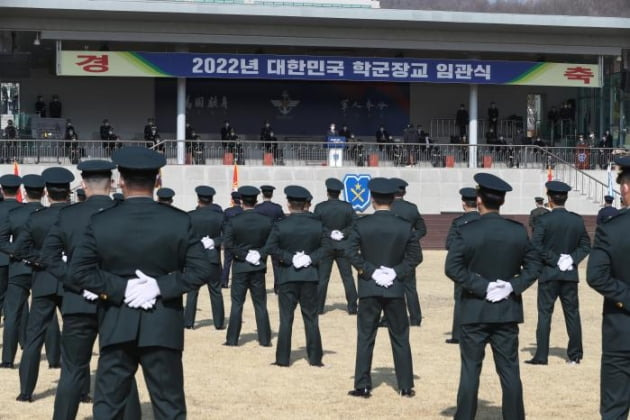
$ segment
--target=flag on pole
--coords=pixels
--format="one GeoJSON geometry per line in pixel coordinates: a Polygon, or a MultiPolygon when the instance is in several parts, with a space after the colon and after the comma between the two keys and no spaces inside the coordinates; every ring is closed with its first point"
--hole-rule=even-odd
{"type": "Polygon", "coordinates": [[[553,175],[551,165],[548,165],[547,177],[547,181],[552,181],[553,179],[553,175]]]}
{"type": "MultiPolygon", "coordinates": [[[[18,188],[17,192],[16,199],[18,202],[23,202],[22,189],[21,184],[18,188]]],[[[17,162],[15,161],[14,160],[13,167],[13,171],[14,175],[19,176],[19,167],[17,162]]]]}
{"type": "Polygon", "coordinates": [[[238,189],[239,182],[238,179],[238,167],[235,163],[233,167],[232,187],[232,191],[237,191],[238,189]]]}
{"type": "Polygon", "coordinates": [[[610,162],[609,161],[607,169],[608,189],[608,195],[614,198],[615,198],[615,194],[613,186],[613,179],[612,166],[610,162]]]}

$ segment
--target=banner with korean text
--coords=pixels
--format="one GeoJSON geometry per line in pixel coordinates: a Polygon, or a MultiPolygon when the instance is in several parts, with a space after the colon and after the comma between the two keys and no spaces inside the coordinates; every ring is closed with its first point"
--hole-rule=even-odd
{"type": "Polygon", "coordinates": [[[484,84],[589,87],[596,88],[601,86],[600,68],[597,64],[558,63],[507,61],[453,60],[402,58],[381,58],[313,56],[252,55],[179,53],[78,51],[61,51],[58,55],[58,75],[65,76],[173,77],[227,79],[255,79],[288,80],[390,82],[411,83],[423,82],[430,83],[471,83],[484,84]]]}

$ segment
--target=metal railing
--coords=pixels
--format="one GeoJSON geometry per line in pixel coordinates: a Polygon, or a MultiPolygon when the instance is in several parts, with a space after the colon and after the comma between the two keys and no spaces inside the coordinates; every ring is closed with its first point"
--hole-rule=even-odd
{"type": "MultiPolygon", "coordinates": [[[[447,140],[454,136],[459,138],[460,132],[455,119],[451,118],[435,118],[430,120],[430,126],[429,130],[431,138],[438,140],[447,140]]],[[[496,132],[497,136],[502,136],[507,139],[512,139],[516,137],[517,131],[519,129],[523,130],[523,121],[519,119],[501,119],[497,121],[497,127],[496,132]]],[[[484,138],[486,133],[490,127],[489,122],[484,119],[477,119],[477,130],[478,138],[484,138]]],[[[467,125],[467,130],[470,128],[467,125]]]]}

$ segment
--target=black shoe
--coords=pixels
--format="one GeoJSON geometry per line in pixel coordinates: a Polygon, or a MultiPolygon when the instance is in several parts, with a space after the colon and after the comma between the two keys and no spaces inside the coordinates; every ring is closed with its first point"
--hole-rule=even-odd
{"type": "Polygon", "coordinates": [[[259,344],[263,347],[272,347],[272,344],[270,343],[261,343],[259,344]]]}
{"type": "Polygon", "coordinates": [[[415,322],[410,322],[410,326],[415,326],[420,327],[421,325],[421,321],[413,321],[415,322]]]}
{"type": "Polygon", "coordinates": [[[225,342],[225,343],[222,344],[225,346],[231,346],[235,347],[239,345],[238,344],[225,342]]]}
{"type": "Polygon", "coordinates": [[[194,326],[192,325],[187,325],[186,324],[185,329],[188,329],[193,330],[194,328],[194,326]]]}
{"type": "Polygon", "coordinates": [[[81,394],[80,401],[82,403],[92,403],[93,401],[89,394],[83,394],[82,396],[81,394]]]}
{"type": "Polygon", "coordinates": [[[358,388],[348,392],[348,395],[356,397],[368,398],[371,397],[371,393],[369,388],[358,388]]]}
{"type": "Polygon", "coordinates": [[[459,344],[459,340],[458,339],[450,338],[451,339],[447,339],[446,338],[445,343],[450,344],[459,344]]]}
{"type": "Polygon", "coordinates": [[[229,287],[229,285],[227,284],[223,284],[220,286],[224,289],[228,289],[229,287]]]}
{"type": "Polygon", "coordinates": [[[215,326],[215,329],[218,330],[224,330],[226,327],[223,325],[219,325],[221,326],[215,326]]]}
{"type": "Polygon", "coordinates": [[[525,363],[533,365],[547,365],[548,363],[549,362],[539,360],[537,359],[532,359],[530,360],[526,360],[525,363]]]}
{"type": "Polygon", "coordinates": [[[23,394],[19,394],[16,399],[16,401],[27,402],[33,402],[32,396],[27,395],[23,394]]]}
{"type": "Polygon", "coordinates": [[[411,398],[415,396],[415,392],[414,390],[410,388],[411,389],[404,389],[400,390],[400,394],[401,396],[411,398]]]}
{"type": "Polygon", "coordinates": [[[277,362],[273,362],[272,364],[271,362],[271,365],[281,367],[289,367],[289,364],[286,364],[277,362]]]}
{"type": "Polygon", "coordinates": [[[570,365],[575,365],[580,364],[581,360],[582,359],[576,358],[574,359],[568,359],[566,363],[570,365]]]}
{"type": "Polygon", "coordinates": [[[13,369],[14,367],[14,363],[12,362],[3,362],[0,364],[0,368],[13,369]]]}
{"type": "Polygon", "coordinates": [[[309,362],[310,366],[317,367],[324,367],[325,365],[321,362],[317,363],[310,363],[309,362]]]}
{"type": "Polygon", "coordinates": [[[57,364],[49,364],[49,369],[57,369],[61,368],[61,366],[58,362],[57,364]]]}
{"type": "Polygon", "coordinates": [[[385,319],[381,319],[379,322],[378,327],[388,327],[388,321],[385,319]]]}
{"type": "Polygon", "coordinates": [[[354,309],[349,309],[348,312],[349,315],[357,315],[358,311],[355,307],[354,309]]]}

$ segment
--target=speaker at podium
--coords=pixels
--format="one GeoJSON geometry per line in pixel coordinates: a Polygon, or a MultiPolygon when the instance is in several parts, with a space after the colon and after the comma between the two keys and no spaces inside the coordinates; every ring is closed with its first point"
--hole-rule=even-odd
{"type": "Polygon", "coordinates": [[[343,167],[343,157],[347,139],[343,136],[331,136],[326,137],[326,148],[328,148],[328,167],[343,167]]]}

